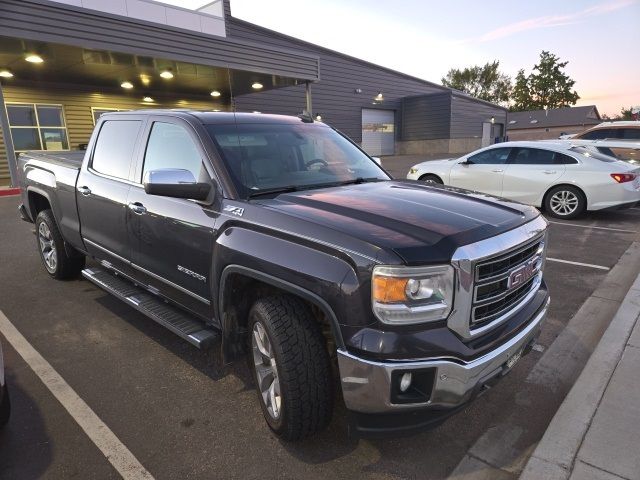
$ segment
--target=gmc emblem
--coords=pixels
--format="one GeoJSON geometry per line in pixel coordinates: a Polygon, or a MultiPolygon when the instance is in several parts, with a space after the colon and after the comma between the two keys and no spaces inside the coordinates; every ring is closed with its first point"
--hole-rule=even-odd
{"type": "Polygon", "coordinates": [[[508,278],[508,282],[507,287],[509,290],[515,288],[524,284],[538,272],[539,268],[540,257],[536,256],[528,261],[528,262],[518,269],[511,272],[508,278]]]}

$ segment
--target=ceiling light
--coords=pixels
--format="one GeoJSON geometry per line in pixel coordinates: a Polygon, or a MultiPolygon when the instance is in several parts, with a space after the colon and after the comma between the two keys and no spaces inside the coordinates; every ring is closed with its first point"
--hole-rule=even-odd
{"type": "Polygon", "coordinates": [[[149,96],[145,96],[144,98],[143,96],[143,101],[146,102],[153,102],[154,100],[153,98],[149,96]]]}
{"type": "Polygon", "coordinates": [[[218,91],[216,90],[212,90],[214,91],[211,91],[210,95],[213,97],[220,97],[221,95],[222,94],[218,91]]]}
{"type": "Polygon", "coordinates": [[[172,69],[166,69],[160,73],[160,76],[165,79],[171,79],[175,76],[174,75],[171,70],[172,69]]]}
{"type": "Polygon", "coordinates": [[[144,86],[148,86],[149,85],[151,80],[149,76],[149,75],[144,74],[140,74],[139,79],[140,77],[141,82],[144,86]]]}
{"type": "Polygon", "coordinates": [[[32,63],[43,63],[44,61],[42,57],[36,54],[28,54],[25,58],[26,61],[32,63]]]}
{"type": "Polygon", "coordinates": [[[13,73],[6,69],[2,69],[1,71],[0,69],[0,77],[5,78],[9,78],[13,77],[13,73]]]}
{"type": "Polygon", "coordinates": [[[252,85],[252,88],[256,90],[262,89],[263,87],[263,85],[262,84],[258,82],[254,82],[252,85]]]}
{"type": "Polygon", "coordinates": [[[130,82],[128,81],[123,81],[120,86],[125,89],[131,89],[135,86],[130,82]]]}

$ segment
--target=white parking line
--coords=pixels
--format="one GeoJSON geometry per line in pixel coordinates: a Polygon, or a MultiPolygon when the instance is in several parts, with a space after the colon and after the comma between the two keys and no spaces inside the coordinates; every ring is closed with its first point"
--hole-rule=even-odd
{"type": "Polygon", "coordinates": [[[592,268],[593,268],[607,271],[611,269],[608,267],[598,265],[590,264],[579,262],[571,261],[560,259],[549,257],[547,257],[547,261],[562,263],[592,268]]]}
{"type": "Polygon", "coordinates": [[[128,480],[153,479],[151,475],[109,428],[76,393],[52,367],[32,346],[0,310],[0,331],[8,341],[78,424],[123,478],[128,480]]]}
{"type": "Polygon", "coordinates": [[[621,229],[609,227],[602,227],[587,225],[569,223],[552,221],[548,221],[548,223],[557,225],[561,225],[591,229],[614,231],[629,233],[639,233],[633,230],[621,229]]]}

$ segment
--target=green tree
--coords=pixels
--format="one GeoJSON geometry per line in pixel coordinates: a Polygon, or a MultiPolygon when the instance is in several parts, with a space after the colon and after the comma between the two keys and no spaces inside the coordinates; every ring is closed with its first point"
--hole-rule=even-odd
{"type": "Polygon", "coordinates": [[[509,108],[513,111],[519,111],[528,110],[530,105],[530,91],[527,77],[525,76],[524,69],[520,69],[515,79],[515,84],[511,96],[512,106],[509,108]]]}
{"type": "Polygon", "coordinates": [[[516,85],[513,100],[512,110],[535,110],[547,108],[559,108],[574,105],[580,97],[573,87],[576,82],[563,71],[569,61],[561,62],[557,56],[547,51],[541,51],[539,63],[534,66],[531,74],[527,77],[525,82],[524,72],[516,78],[516,85]]]}
{"type": "Polygon", "coordinates": [[[442,80],[442,85],[462,91],[474,97],[498,104],[508,104],[511,90],[511,78],[499,71],[499,61],[487,63],[483,66],[474,66],[461,69],[450,69],[446,76],[442,80]]]}

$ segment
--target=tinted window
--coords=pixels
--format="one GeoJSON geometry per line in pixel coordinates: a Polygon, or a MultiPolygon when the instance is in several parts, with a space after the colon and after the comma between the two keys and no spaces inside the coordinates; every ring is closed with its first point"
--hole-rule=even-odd
{"type": "Polygon", "coordinates": [[[622,130],[622,138],[627,139],[636,140],[640,140],[640,128],[626,128],[622,130]]]}
{"type": "Polygon", "coordinates": [[[530,148],[518,148],[512,163],[522,165],[543,165],[556,164],[554,151],[530,148]]]}
{"type": "Polygon", "coordinates": [[[490,149],[469,157],[467,159],[470,163],[477,164],[502,164],[506,163],[508,157],[511,150],[510,148],[496,148],[494,149],[490,149]]]}
{"type": "Polygon", "coordinates": [[[92,168],[100,173],[123,179],[128,179],[136,141],[140,130],[141,122],[133,120],[110,120],[103,123],[98,136],[93,155],[92,168]]]}
{"type": "Polygon", "coordinates": [[[589,140],[594,140],[610,138],[616,138],[617,134],[614,129],[606,128],[598,129],[586,133],[581,135],[578,135],[574,138],[579,138],[589,140]]]}
{"type": "Polygon", "coordinates": [[[586,157],[609,163],[618,161],[616,158],[606,155],[594,150],[591,150],[585,147],[580,146],[570,147],[571,151],[586,157]]]}
{"type": "Polygon", "coordinates": [[[146,148],[143,173],[143,178],[147,171],[165,169],[183,169],[191,171],[197,181],[207,181],[209,177],[203,165],[201,157],[195,144],[186,129],[179,125],[159,122],[154,122],[146,148]]]}
{"type": "Polygon", "coordinates": [[[567,155],[560,153],[556,152],[555,155],[555,163],[560,164],[577,164],[578,162],[577,160],[567,155]]]}
{"type": "Polygon", "coordinates": [[[9,122],[12,127],[23,126],[37,126],[37,122],[36,118],[34,105],[12,105],[10,104],[6,106],[9,122]]]}

